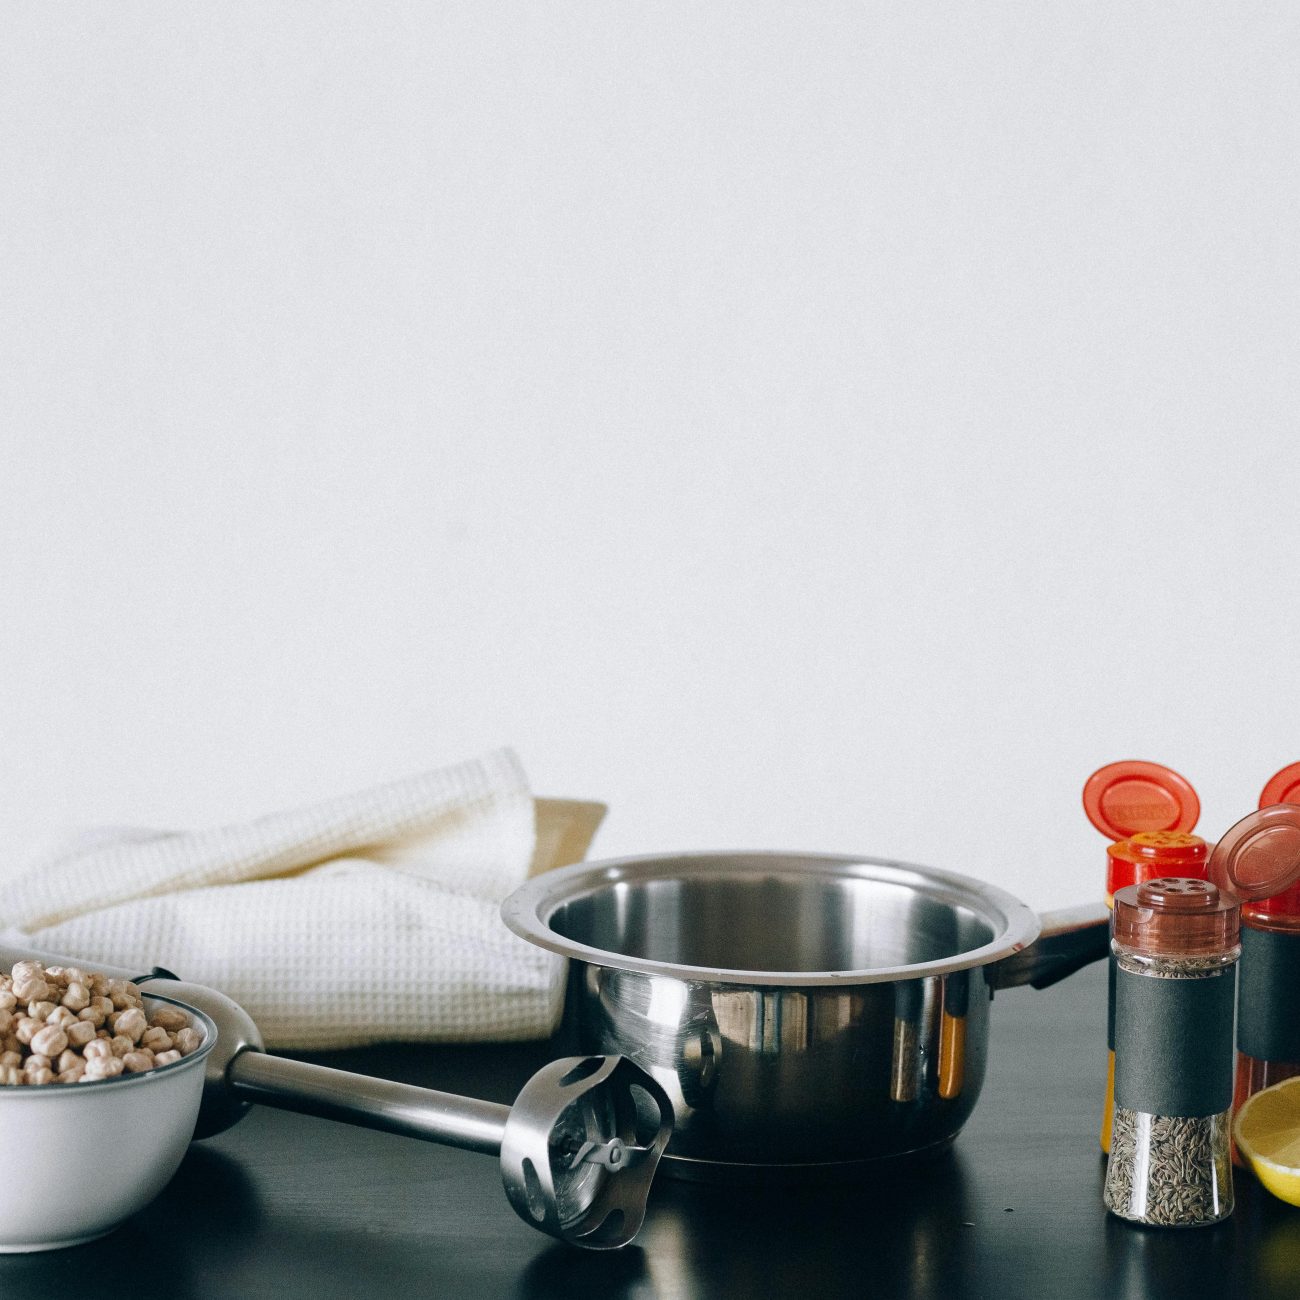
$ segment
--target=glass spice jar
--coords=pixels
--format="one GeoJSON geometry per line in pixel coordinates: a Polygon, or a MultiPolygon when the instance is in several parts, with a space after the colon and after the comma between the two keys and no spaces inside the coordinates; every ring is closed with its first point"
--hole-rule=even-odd
{"type": "MultiPolygon", "coordinates": [[[[1106,904],[1113,912],[1115,892],[1123,886],[1162,876],[1205,877],[1208,847],[1202,838],[1191,834],[1200,814],[1199,798],[1190,783],[1174,770],[1152,762],[1128,760],[1105,765],[1090,776],[1083,788],[1083,806],[1092,825],[1113,842],[1107,847],[1106,904]]],[[[1114,1107],[1114,1067],[1115,961],[1111,956],[1108,975],[1107,1070],[1100,1135],[1101,1152],[1109,1153],[1114,1107]]]]}
{"type": "Polygon", "coordinates": [[[1294,800],[1300,795],[1300,764],[1278,772],[1262,793],[1260,810],[1242,819],[1225,833],[1213,853],[1209,874],[1221,890],[1241,900],[1241,957],[1240,963],[1234,1113],[1254,1092],[1300,1074],[1300,1019],[1295,1010],[1300,990],[1300,808],[1294,800]]]}
{"type": "Polygon", "coordinates": [[[1239,940],[1239,910],[1236,902],[1206,880],[1172,877],[1127,886],[1115,894],[1112,949],[1116,968],[1115,1060],[1115,1112],[1104,1189],[1105,1207],[1127,1221],[1160,1226],[1211,1225],[1231,1215],[1233,1205],[1230,1129],[1233,1076],[1233,1020],[1239,940]]]}

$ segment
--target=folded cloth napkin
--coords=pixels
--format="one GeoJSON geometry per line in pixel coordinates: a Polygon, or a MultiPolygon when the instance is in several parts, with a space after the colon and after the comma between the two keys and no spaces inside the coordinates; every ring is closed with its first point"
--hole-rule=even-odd
{"type": "Polygon", "coordinates": [[[272,1048],[326,1048],[396,1040],[515,1040],[547,1036],[558,1022],[563,990],[563,962],[515,937],[499,919],[498,905],[535,865],[535,808],[522,767],[512,751],[504,751],[299,810],[262,817],[247,824],[190,832],[113,829],[93,832],[43,856],[21,875],[0,885],[0,925],[8,941],[95,962],[148,970],[156,964],[227,993],[248,1010],[272,1048]]]}

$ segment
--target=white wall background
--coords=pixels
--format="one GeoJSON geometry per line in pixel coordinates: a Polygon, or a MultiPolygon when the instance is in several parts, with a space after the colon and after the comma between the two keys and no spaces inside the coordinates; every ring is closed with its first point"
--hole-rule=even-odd
{"type": "Polygon", "coordinates": [[[1080,783],[1101,762],[1139,756],[1175,765],[1201,789],[1209,836],[1249,809],[1271,772],[1299,756],[1300,387],[1300,12],[1290,3],[503,4],[281,3],[10,7],[0,21],[0,870],[16,869],[29,843],[68,823],[218,824],[513,743],[539,792],[606,799],[605,854],[727,845],[883,853],[973,872],[1049,907],[1099,895],[1103,841],[1083,820],[1080,783]]]}

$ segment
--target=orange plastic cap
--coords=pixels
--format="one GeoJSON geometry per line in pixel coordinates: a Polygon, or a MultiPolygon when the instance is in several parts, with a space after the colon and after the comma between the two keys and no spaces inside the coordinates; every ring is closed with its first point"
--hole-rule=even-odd
{"type": "Polygon", "coordinates": [[[1271,778],[1260,795],[1259,804],[1260,809],[1276,804],[1287,803],[1300,804],[1300,761],[1282,769],[1271,778]]]}
{"type": "Polygon", "coordinates": [[[1112,897],[1120,889],[1128,885],[1163,876],[1204,878],[1207,874],[1209,845],[1201,837],[1184,832],[1172,831],[1142,832],[1107,846],[1107,894],[1112,897]]]}
{"type": "Polygon", "coordinates": [[[1249,814],[1231,827],[1218,842],[1210,858],[1210,878],[1223,890],[1243,901],[1275,900],[1289,904],[1276,910],[1289,912],[1300,882],[1300,804],[1283,803],[1271,805],[1249,814]]]}
{"type": "Polygon", "coordinates": [[[1143,832],[1191,832],[1200,816],[1199,799],[1190,783],[1178,773],[1160,764],[1131,760],[1110,764],[1093,773],[1085,784],[1083,792],[1084,808],[1091,823],[1111,840],[1121,840],[1143,832]]]}

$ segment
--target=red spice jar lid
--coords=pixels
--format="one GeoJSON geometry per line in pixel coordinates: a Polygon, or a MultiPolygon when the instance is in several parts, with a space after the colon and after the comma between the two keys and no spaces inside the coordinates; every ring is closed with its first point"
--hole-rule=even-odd
{"type": "Polygon", "coordinates": [[[1282,803],[1268,806],[1251,813],[1236,823],[1221,837],[1210,857],[1209,877],[1222,889],[1240,899],[1255,901],[1279,895],[1300,881],[1300,804],[1282,803]]]}
{"type": "Polygon", "coordinates": [[[1284,767],[1269,780],[1259,798],[1259,805],[1261,809],[1275,804],[1286,803],[1300,804],[1300,761],[1284,767]]]}
{"type": "Polygon", "coordinates": [[[1130,760],[1110,764],[1101,768],[1089,777],[1083,789],[1083,802],[1086,814],[1093,825],[1111,840],[1121,840],[1142,832],[1191,832],[1200,816],[1199,799],[1190,783],[1176,771],[1155,763],[1130,760]]]}
{"type": "Polygon", "coordinates": [[[1236,901],[1210,881],[1179,877],[1163,877],[1124,887],[1115,895],[1114,936],[1116,943],[1152,956],[1202,955],[1226,952],[1239,942],[1240,909],[1236,901]]]}
{"type": "Polygon", "coordinates": [[[1120,889],[1128,885],[1159,877],[1186,877],[1205,878],[1207,874],[1209,845],[1200,837],[1186,832],[1170,831],[1139,832],[1107,846],[1107,894],[1112,897],[1120,889]]]}

